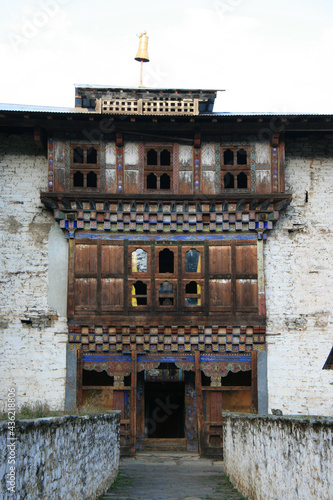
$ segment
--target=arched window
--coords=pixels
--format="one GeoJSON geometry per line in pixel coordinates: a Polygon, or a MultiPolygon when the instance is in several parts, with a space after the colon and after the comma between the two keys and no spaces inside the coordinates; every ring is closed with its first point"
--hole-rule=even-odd
{"type": "Polygon", "coordinates": [[[240,189],[246,189],[247,187],[247,176],[244,172],[240,172],[237,176],[237,187],[240,189]]]}
{"type": "Polygon", "coordinates": [[[147,272],[147,252],[141,248],[137,248],[136,250],[132,252],[131,261],[131,266],[132,272],[147,272]]]}
{"type": "Polygon", "coordinates": [[[147,305],[147,285],[141,281],[136,281],[132,286],[131,292],[132,298],[132,306],[136,307],[138,306],[147,305]]]}
{"type": "Polygon", "coordinates": [[[154,166],[158,165],[157,164],[158,154],[157,156],[157,151],[153,149],[150,149],[147,153],[147,165],[154,166]]]}
{"type": "Polygon", "coordinates": [[[174,253],[168,249],[165,249],[159,252],[159,273],[174,273],[174,253]]]}
{"type": "Polygon", "coordinates": [[[242,148],[237,151],[237,165],[247,165],[247,152],[242,148]]]}
{"type": "Polygon", "coordinates": [[[97,175],[95,172],[91,171],[87,174],[87,187],[96,188],[97,186],[97,175]]]}
{"type": "Polygon", "coordinates": [[[162,306],[170,306],[174,304],[174,285],[167,281],[165,281],[159,285],[159,305],[162,306]]]}
{"type": "Polygon", "coordinates": [[[147,189],[157,189],[157,178],[156,174],[152,173],[151,173],[147,175],[147,189]]]}
{"type": "Polygon", "coordinates": [[[76,147],[73,152],[73,163],[77,163],[81,164],[84,163],[84,158],[83,149],[80,147],[76,147]]]}
{"type": "Polygon", "coordinates": [[[73,175],[73,186],[76,187],[83,187],[84,185],[84,177],[82,172],[78,171],[75,171],[73,175]]]}
{"type": "Polygon", "coordinates": [[[171,186],[170,177],[168,174],[165,173],[161,175],[160,180],[160,189],[164,189],[169,190],[171,186]]]}
{"type": "Polygon", "coordinates": [[[185,287],[185,305],[188,306],[200,306],[201,304],[201,287],[197,282],[194,281],[188,282],[185,287]]]}
{"type": "Polygon", "coordinates": [[[93,147],[91,147],[87,149],[87,163],[92,164],[96,164],[97,162],[97,150],[93,147]]]}
{"type": "Polygon", "coordinates": [[[232,150],[228,149],[224,151],[224,156],[223,154],[224,160],[224,165],[233,165],[234,163],[234,152],[232,150]]]}
{"type": "Polygon", "coordinates": [[[200,273],[201,271],[201,254],[195,249],[191,249],[185,253],[185,271],[187,272],[191,272],[200,273]]]}
{"type": "Polygon", "coordinates": [[[224,175],[224,189],[233,189],[234,187],[234,175],[228,172],[224,175]]]}
{"type": "Polygon", "coordinates": [[[170,166],[171,162],[171,158],[170,153],[168,150],[165,149],[160,152],[160,165],[163,166],[170,166]]]}

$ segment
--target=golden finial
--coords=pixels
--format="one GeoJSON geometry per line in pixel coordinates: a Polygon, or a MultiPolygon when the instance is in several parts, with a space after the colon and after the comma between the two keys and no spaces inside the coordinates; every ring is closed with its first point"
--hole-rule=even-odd
{"type": "Polygon", "coordinates": [[[135,60],[141,62],[140,77],[140,87],[142,87],[142,78],[143,66],[143,62],[149,62],[148,51],[147,53],[148,41],[148,37],[146,31],[142,32],[139,36],[138,34],[140,40],[139,43],[139,47],[135,60]]]}

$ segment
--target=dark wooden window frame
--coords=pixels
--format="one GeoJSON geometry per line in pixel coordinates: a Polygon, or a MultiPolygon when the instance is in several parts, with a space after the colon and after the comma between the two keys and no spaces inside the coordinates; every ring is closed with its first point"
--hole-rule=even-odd
{"type": "Polygon", "coordinates": [[[164,245],[159,242],[146,242],[130,243],[126,241],[81,240],[71,243],[69,270],[69,317],[78,317],[90,314],[128,315],[133,313],[151,315],[163,313],[172,314],[187,314],[203,312],[207,315],[224,313],[235,316],[244,313],[258,314],[258,291],[257,246],[254,241],[233,241],[195,242],[191,245],[180,243],[172,245],[164,245]],[[174,253],[174,273],[158,273],[158,253],[166,248],[174,253]],[[185,272],[185,253],[193,247],[201,253],[201,272],[185,272]],[[147,253],[147,272],[136,272],[132,270],[131,254],[136,248],[143,248],[147,253]],[[147,305],[132,305],[132,285],[139,280],[147,285],[147,305]],[[185,305],[186,293],[186,284],[195,281],[201,288],[200,295],[201,303],[197,305],[185,305]],[[159,305],[159,287],[165,280],[173,284],[173,304],[159,305]],[[86,252],[87,259],[90,254],[95,262],[89,264],[90,269],[84,268],[82,263],[75,262],[75,255],[79,251],[86,252]],[[111,283],[117,297],[112,304],[108,297],[109,291],[103,288],[103,281],[105,286],[111,283]],[[78,303],[79,294],[87,297],[85,304],[78,303]],[[103,250],[111,263],[102,263],[103,250]],[[91,297],[96,292],[96,302],[92,305],[91,297]],[[76,245],[83,245],[86,249],[76,250],[76,245]]]}
{"type": "Polygon", "coordinates": [[[70,146],[70,184],[71,190],[89,192],[99,192],[101,187],[100,170],[100,146],[97,144],[88,144],[72,143],[70,146]],[[87,163],[87,153],[90,148],[95,148],[97,155],[97,159],[96,163],[87,163]],[[97,187],[87,187],[87,178],[90,172],[92,172],[96,175],[97,183],[97,187]],[[76,148],[81,148],[83,151],[83,163],[78,163],[74,162],[74,152],[76,148]],[[74,174],[77,172],[81,172],[83,176],[83,186],[74,186],[74,174]]]}
{"type": "Polygon", "coordinates": [[[174,151],[172,145],[164,146],[150,145],[152,146],[144,146],[144,191],[148,193],[160,192],[163,193],[173,193],[174,185],[174,180],[173,178],[174,174],[173,157],[174,151]],[[147,176],[150,174],[155,174],[157,178],[157,189],[151,189],[147,188],[147,176]],[[147,159],[147,155],[150,150],[155,150],[157,153],[157,165],[149,165],[147,159]],[[161,189],[160,186],[161,176],[166,173],[170,179],[170,189],[161,189]],[[162,151],[167,150],[170,154],[170,165],[162,165],[160,161],[160,156],[162,151]]]}
{"type": "Polygon", "coordinates": [[[221,175],[222,191],[226,191],[229,192],[233,190],[243,190],[241,189],[248,190],[251,188],[251,171],[250,156],[251,150],[249,145],[240,145],[236,146],[229,146],[221,147],[221,175]],[[240,173],[244,173],[247,177],[247,188],[239,188],[237,182],[237,178],[240,173]],[[227,173],[229,173],[234,176],[234,188],[226,188],[224,182],[224,178],[227,173]],[[237,164],[237,152],[240,150],[245,150],[247,162],[243,165],[237,164]],[[228,150],[232,151],[234,156],[233,164],[224,164],[224,153],[228,150]]]}

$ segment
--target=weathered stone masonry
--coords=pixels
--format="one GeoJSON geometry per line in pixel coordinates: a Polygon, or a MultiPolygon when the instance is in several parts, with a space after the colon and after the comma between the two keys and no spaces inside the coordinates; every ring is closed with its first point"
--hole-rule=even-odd
{"type": "Polygon", "coordinates": [[[224,457],[225,471],[235,486],[251,500],[299,499],[306,500],[329,499],[333,497],[333,482],[332,477],[333,455],[332,451],[333,427],[333,419],[314,419],[248,415],[234,414],[224,414],[224,457]]]}
{"type": "Polygon", "coordinates": [[[2,423],[0,427],[1,460],[0,465],[0,495],[3,500],[11,499],[24,500],[44,500],[54,499],[93,500],[106,491],[117,475],[119,462],[119,430],[120,412],[112,412],[107,414],[88,416],[73,416],[21,421],[16,422],[15,432],[17,439],[14,452],[16,484],[14,493],[7,491],[6,475],[9,471],[7,442],[8,434],[7,423],[2,423]]]}
{"type": "MultiPolygon", "coordinates": [[[[40,192],[47,184],[47,165],[44,153],[34,144],[32,133],[21,135],[9,135],[1,134],[0,143],[1,214],[0,239],[1,275],[0,300],[1,304],[0,319],[0,339],[1,375],[3,392],[0,398],[7,394],[7,388],[16,386],[18,403],[40,400],[47,401],[50,405],[62,407],[64,402],[65,384],[67,327],[66,318],[67,245],[60,230],[55,224],[53,219],[40,202],[40,192]],[[49,260],[49,237],[53,238],[53,260],[49,260]],[[49,279],[49,272],[57,273],[58,282],[49,279]]],[[[0,406],[4,407],[5,402],[2,398],[0,406]]]]}
{"type": "Polygon", "coordinates": [[[267,320],[268,380],[269,408],[281,408],[285,414],[312,414],[333,415],[333,397],[332,372],[322,369],[333,343],[333,326],[332,321],[333,299],[332,293],[333,269],[332,259],[333,249],[332,227],[330,222],[332,214],[333,172],[333,142],[328,138],[299,138],[286,140],[286,189],[293,193],[293,201],[265,244],[265,269],[267,320]]]}

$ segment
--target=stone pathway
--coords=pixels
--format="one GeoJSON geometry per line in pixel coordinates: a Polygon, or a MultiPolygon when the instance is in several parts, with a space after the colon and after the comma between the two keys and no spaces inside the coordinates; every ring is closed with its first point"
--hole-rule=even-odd
{"type": "Polygon", "coordinates": [[[189,453],[165,452],[151,452],[137,453],[135,457],[121,459],[118,478],[108,491],[99,500],[109,500],[244,500],[247,499],[234,489],[224,474],[223,462],[205,458],[201,458],[197,455],[189,453]]]}

